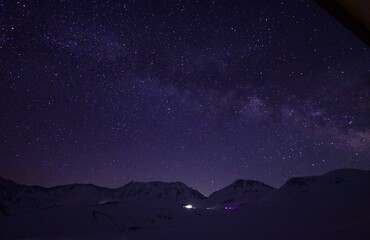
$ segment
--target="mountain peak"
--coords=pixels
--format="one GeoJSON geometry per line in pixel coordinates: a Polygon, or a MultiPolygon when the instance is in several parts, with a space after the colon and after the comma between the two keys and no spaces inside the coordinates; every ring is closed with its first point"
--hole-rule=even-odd
{"type": "Polygon", "coordinates": [[[238,179],[230,185],[211,194],[208,199],[208,206],[212,208],[222,208],[226,207],[230,205],[234,207],[240,205],[247,203],[256,202],[262,199],[274,191],[276,189],[263,183],[255,180],[248,180],[238,179]]]}
{"type": "Polygon", "coordinates": [[[268,200],[279,201],[287,201],[285,200],[294,198],[296,203],[305,203],[320,202],[323,198],[327,201],[341,201],[351,199],[358,199],[366,197],[370,197],[370,193],[367,188],[370,184],[370,171],[346,168],[347,169],[339,169],[316,176],[296,177],[289,179],[286,183],[270,196],[268,200]]]}
{"type": "Polygon", "coordinates": [[[294,177],[289,179],[281,188],[282,189],[292,186],[309,187],[309,186],[318,182],[321,184],[324,182],[338,183],[341,181],[348,181],[364,179],[365,180],[370,178],[370,171],[357,169],[348,168],[345,168],[341,169],[337,169],[326,173],[321,175],[313,176],[294,177]]]}
{"type": "Polygon", "coordinates": [[[262,186],[271,187],[263,183],[256,180],[249,180],[239,179],[235,181],[229,186],[244,187],[261,186],[262,186]]]}
{"type": "Polygon", "coordinates": [[[140,197],[144,196],[159,199],[171,199],[178,200],[183,199],[181,200],[190,199],[205,199],[206,197],[196,190],[189,187],[185,184],[181,182],[163,182],[159,181],[149,182],[136,182],[132,181],[120,188],[120,193],[118,194],[119,198],[134,197],[140,197]]]}

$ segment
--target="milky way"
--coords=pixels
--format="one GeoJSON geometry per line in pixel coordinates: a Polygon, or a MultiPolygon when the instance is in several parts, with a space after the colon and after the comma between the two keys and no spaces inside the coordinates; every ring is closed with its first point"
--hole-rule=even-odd
{"type": "Polygon", "coordinates": [[[0,176],[23,183],[48,186],[78,182],[117,188],[130,181],[182,181],[206,194],[222,187],[237,179],[256,179],[278,187],[292,176],[320,174],[333,169],[347,167],[370,169],[370,49],[312,1],[63,1],[0,1],[1,16],[0,27],[0,143],[0,176]]]}

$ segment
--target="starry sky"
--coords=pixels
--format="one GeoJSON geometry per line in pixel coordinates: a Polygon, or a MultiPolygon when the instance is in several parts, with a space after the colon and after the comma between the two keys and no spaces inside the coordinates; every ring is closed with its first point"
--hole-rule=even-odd
{"type": "Polygon", "coordinates": [[[259,180],[276,188],[293,176],[320,174],[330,170],[346,167],[370,169],[370,49],[313,1],[145,1],[0,1],[0,176],[25,184],[48,186],[75,183],[91,183],[108,187],[118,187],[131,181],[181,181],[207,195],[239,178],[259,180]]]}

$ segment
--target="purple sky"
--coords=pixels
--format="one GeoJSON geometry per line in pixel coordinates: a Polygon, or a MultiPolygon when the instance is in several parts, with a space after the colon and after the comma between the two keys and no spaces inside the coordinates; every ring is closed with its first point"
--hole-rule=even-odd
{"type": "Polygon", "coordinates": [[[370,49],[312,1],[180,1],[162,2],[136,1],[0,1],[1,16],[0,53],[0,176],[22,183],[49,186],[72,183],[91,183],[108,187],[118,187],[130,181],[181,181],[205,194],[225,186],[237,179],[255,179],[274,186],[279,186],[292,176],[320,174],[333,169],[347,167],[370,169],[370,49]]]}

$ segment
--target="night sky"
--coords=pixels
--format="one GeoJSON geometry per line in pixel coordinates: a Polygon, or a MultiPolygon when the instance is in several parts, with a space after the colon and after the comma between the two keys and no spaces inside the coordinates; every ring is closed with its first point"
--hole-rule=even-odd
{"type": "Polygon", "coordinates": [[[205,194],[225,186],[237,179],[255,179],[277,187],[293,176],[321,174],[330,170],[346,167],[370,169],[370,49],[313,1],[61,1],[6,1],[0,0],[0,176],[25,184],[48,186],[75,183],[91,183],[108,187],[118,187],[131,181],[181,181],[205,194]]]}

